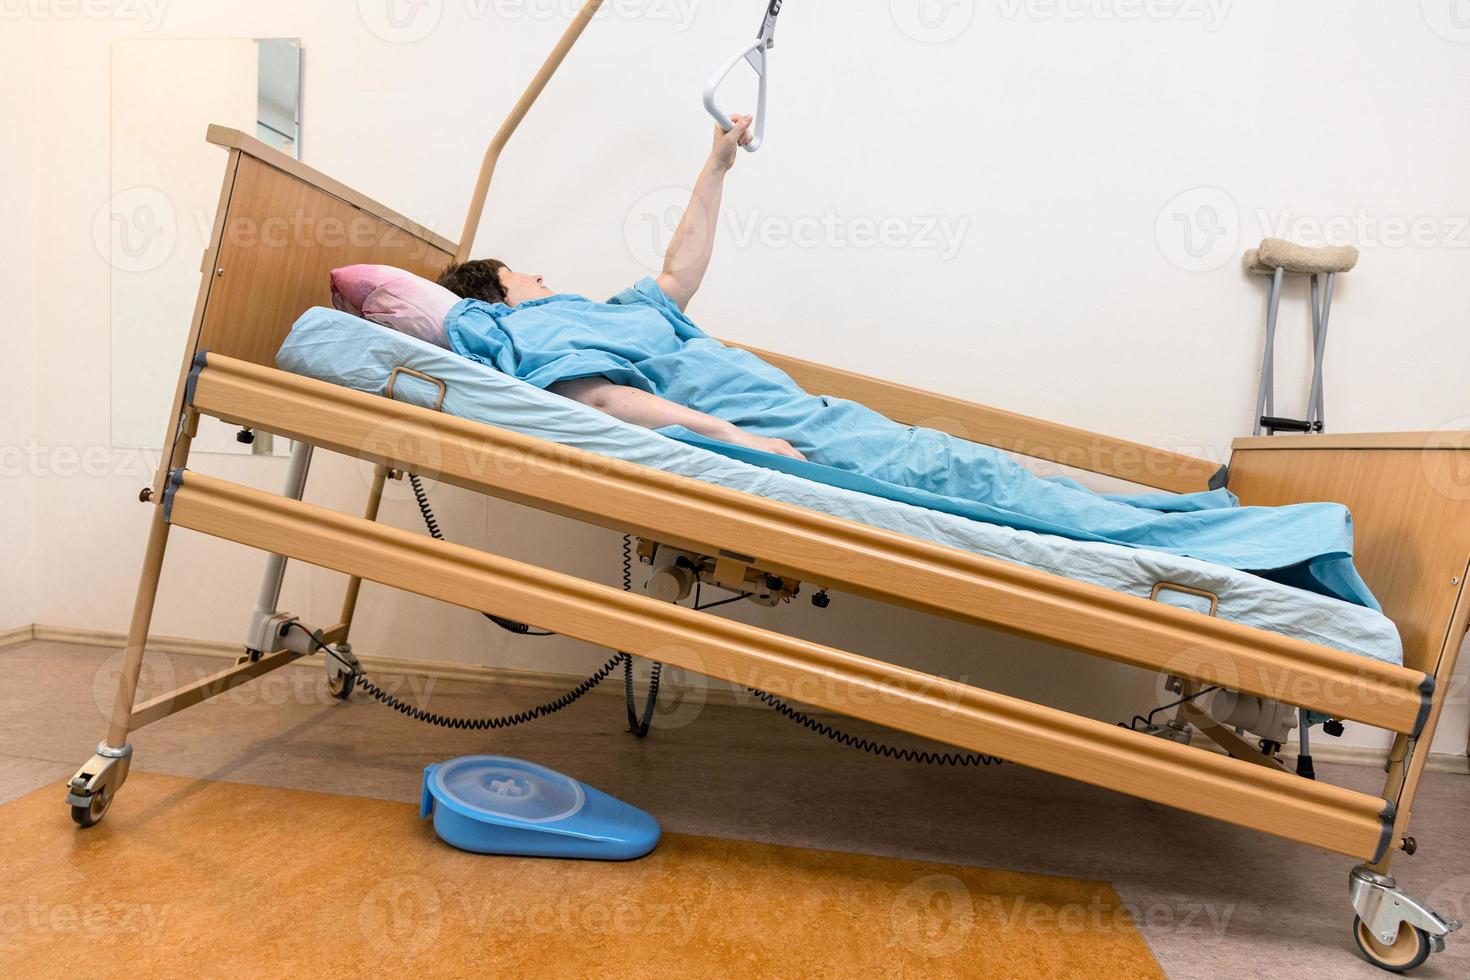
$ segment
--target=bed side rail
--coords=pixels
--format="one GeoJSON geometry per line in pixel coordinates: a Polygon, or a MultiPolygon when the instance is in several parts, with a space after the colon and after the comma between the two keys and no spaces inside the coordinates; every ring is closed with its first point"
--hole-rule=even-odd
{"type": "Polygon", "coordinates": [[[1015,633],[1405,733],[1418,730],[1426,706],[1425,674],[790,505],[609,458],[296,375],[210,354],[191,382],[192,404],[198,411],[534,507],[705,554],[729,553],[784,577],[1015,633]]]}
{"type": "Polygon", "coordinates": [[[1225,485],[1225,467],[1215,462],[1014,413],[742,345],[738,345],[789,374],[808,392],[856,401],[898,422],[937,429],[973,442],[1163,490],[1184,493],[1207,490],[1225,485]]]}
{"type": "Polygon", "coordinates": [[[806,703],[969,750],[995,754],[1018,763],[1356,857],[1372,859],[1384,852],[1394,812],[1383,799],[1176,744],[1112,725],[718,617],[246,487],[188,471],[170,485],[169,519],[173,524],[475,610],[487,610],[598,645],[623,650],[734,683],[784,694],[798,692],[806,703]]]}

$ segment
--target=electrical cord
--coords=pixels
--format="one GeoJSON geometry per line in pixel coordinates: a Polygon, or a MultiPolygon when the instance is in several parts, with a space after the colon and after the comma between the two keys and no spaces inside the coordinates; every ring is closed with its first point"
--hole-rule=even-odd
{"type": "MultiPolygon", "coordinates": [[[[420,478],[417,474],[409,473],[408,478],[419,509],[429,534],[436,540],[445,541],[446,539],[440,527],[420,478]]],[[[529,637],[544,637],[556,635],[550,632],[533,630],[530,626],[491,614],[481,612],[486,619],[503,629],[514,634],[529,637]]]]}
{"type": "MultiPolygon", "coordinates": [[[[619,652],[600,669],[567,694],[532,711],[501,718],[481,719],[455,719],[432,715],[387,697],[367,679],[359,674],[358,681],[366,692],[388,706],[418,720],[444,727],[480,730],[504,728],[534,720],[569,706],[605,680],[620,663],[623,669],[625,701],[630,733],[640,739],[646,738],[650,731],[661,679],[662,664],[654,663],[650,674],[647,701],[640,714],[634,690],[633,657],[625,652],[619,652]]],[[[429,533],[435,540],[446,541],[421,479],[416,473],[408,476],[417,505],[429,533]]],[[[528,637],[545,637],[557,635],[553,632],[533,630],[530,626],[488,613],[481,614],[507,632],[528,637]]],[[[622,549],[622,583],[625,593],[632,590],[633,536],[625,534],[622,549]]]]}
{"type": "Polygon", "coordinates": [[[1140,730],[1137,723],[1142,722],[1145,728],[1152,725],[1154,717],[1161,712],[1181,705],[1220,689],[1218,686],[1211,686],[1173,702],[1157,707],[1144,716],[1135,715],[1129,723],[1119,723],[1119,727],[1124,727],[1135,731],[1140,730]]]}
{"type": "MultiPolygon", "coordinates": [[[[629,732],[641,740],[649,735],[658,700],[663,663],[652,661],[647,697],[641,713],[636,704],[632,656],[620,651],[579,684],[556,699],[528,710],[502,716],[469,718],[440,715],[407,703],[380,688],[356,665],[347,662],[302,625],[293,621],[288,627],[302,630],[319,650],[333,658],[354,676],[358,687],[380,703],[412,719],[443,728],[476,731],[497,730],[529,723],[568,708],[602,683],[621,665],[624,675],[624,690],[629,732]]],[[[900,747],[851,734],[798,709],[776,695],[747,686],[746,691],[782,717],[837,744],[886,759],[917,764],[951,767],[984,767],[1004,764],[1005,760],[983,753],[939,752],[900,747]]],[[[430,535],[437,540],[446,540],[419,476],[410,472],[408,476],[419,510],[430,535]]],[[[633,535],[624,535],[621,550],[621,584],[624,592],[632,592],[633,535]]],[[[525,624],[483,613],[491,622],[517,635],[536,637],[557,635],[548,631],[535,631],[525,624]]],[[[737,593],[730,598],[702,604],[702,584],[697,582],[693,608],[700,612],[749,598],[749,593],[737,593]]],[[[1157,713],[1217,689],[1210,688],[1150,712],[1146,719],[1136,715],[1133,721],[1149,724],[1157,713]]]]}
{"type": "Polygon", "coordinates": [[[355,678],[356,685],[380,703],[412,719],[443,728],[474,731],[496,730],[518,726],[557,713],[580,700],[598,686],[615,671],[626,655],[620,653],[611,658],[596,671],[575,687],[551,701],[527,710],[501,716],[470,718],[440,715],[407,703],[376,685],[357,664],[347,661],[315,634],[297,621],[291,621],[286,628],[300,630],[309,638],[314,647],[337,662],[355,678]]]}

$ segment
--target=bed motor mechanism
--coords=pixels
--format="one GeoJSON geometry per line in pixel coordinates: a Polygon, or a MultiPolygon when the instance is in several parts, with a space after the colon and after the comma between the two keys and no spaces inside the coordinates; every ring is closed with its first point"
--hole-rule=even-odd
{"type": "MultiPolygon", "coordinates": [[[[754,558],[723,551],[713,557],[660,544],[649,539],[637,539],[635,550],[640,563],[650,568],[643,590],[648,594],[663,601],[679,602],[689,597],[702,584],[721,588],[757,604],[773,607],[789,602],[801,592],[801,582],[761,570],[754,565],[754,558]]],[[[824,590],[813,595],[813,604],[824,609],[829,602],[824,590]]]]}

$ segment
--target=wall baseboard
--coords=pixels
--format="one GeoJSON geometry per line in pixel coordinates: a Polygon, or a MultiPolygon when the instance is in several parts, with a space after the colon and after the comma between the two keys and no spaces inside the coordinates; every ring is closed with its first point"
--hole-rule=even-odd
{"type": "MultiPolygon", "coordinates": [[[[369,671],[392,675],[410,674],[430,678],[527,689],[563,692],[585,680],[585,675],[578,675],[372,656],[361,656],[360,661],[369,671]]],[[[25,638],[14,642],[32,640],[92,647],[120,648],[126,641],[125,633],[38,624],[26,629],[25,638]]],[[[154,635],[149,638],[148,651],[161,654],[235,660],[241,655],[242,647],[237,643],[154,635]]],[[[706,704],[721,706],[746,706],[754,700],[728,688],[700,686],[699,690],[706,704]]],[[[590,694],[625,696],[620,672],[593,690],[590,694]]],[[[695,694],[696,688],[672,682],[666,674],[660,691],[675,694],[695,694]]]]}
{"type": "Polygon", "coordinates": [[[0,648],[29,642],[35,639],[35,625],[27,625],[0,631],[0,648]]]}
{"type": "MultiPolygon", "coordinates": [[[[537,690],[565,691],[585,678],[581,675],[379,657],[362,657],[363,666],[380,673],[409,674],[440,679],[537,690]]],[[[0,632],[0,648],[33,640],[93,647],[119,647],[125,644],[125,633],[36,624],[0,632]]],[[[240,644],[165,636],[151,636],[148,650],[164,654],[234,660],[241,654],[240,644]]],[[[1320,736],[1313,747],[1313,759],[1318,762],[1383,767],[1385,750],[1355,746],[1324,745],[1320,736]]],[[[678,694],[700,694],[707,705],[767,708],[743,692],[719,686],[694,688],[665,682],[663,691],[678,694]]],[[[1426,762],[1426,770],[1470,774],[1470,755],[1432,753],[1426,762]]],[[[611,678],[591,693],[623,697],[623,685],[611,678]]],[[[838,718],[835,713],[813,710],[810,714],[838,718]]]]}

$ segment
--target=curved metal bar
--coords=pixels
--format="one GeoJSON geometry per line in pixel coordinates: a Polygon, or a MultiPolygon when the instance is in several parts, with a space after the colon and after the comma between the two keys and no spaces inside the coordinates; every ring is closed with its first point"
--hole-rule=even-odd
{"type": "Polygon", "coordinates": [[[486,150],[465,223],[454,257],[455,264],[468,260],[478,231],[492,178],[501,153],[533,105],[601,6],[604,0],[586,0],[542,66],[492,139],[486,150]]]}

